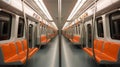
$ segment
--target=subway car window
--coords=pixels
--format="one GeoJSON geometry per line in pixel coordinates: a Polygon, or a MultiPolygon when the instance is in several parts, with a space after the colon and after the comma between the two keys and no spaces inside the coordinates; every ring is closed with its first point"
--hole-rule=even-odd
{"type": "Polygon", "coordinates": [[[104,37],[104,35],[103,24],[102,17],[100,17],[96,19],[97,25],[97,27],[98,37],[104,37]]]}
{"type": "Polygon", "coordinates": [[[6,40],[10,39],[11,31],[12,19],[12,15],[8,13],[1,11],[0,12],[0,42],[2,40],[6,40]]]}
{"type": "Polygon", "coordinates": [[[110,30],[111,38],[114,39],[120,40],[120,11],[115,11],[117,12],[112,13],[109,15],[110,25],[110,30]]]}
{"type": "Polygon", "coordinates": [[[91,24],[88,24],[87,26],[88,36],[87,34],[88,40],[88,46],[91,47],[92,47],[91,45],[91,41],[92,35],[91,37],[92,33],[91,30],[92,32],[91,24]]]}
{"type": "Polygon", "coordinates": [[[19,18],[18,31],[18,36],[16,37],[20,38],[18,37],[23,37],[24,31],[24,19],[23,18],[19,18]]]}
{"type": "Polygon", "coordinates": [[[80,24],[78,24],[78,32],[80,36],[80,24]]]}

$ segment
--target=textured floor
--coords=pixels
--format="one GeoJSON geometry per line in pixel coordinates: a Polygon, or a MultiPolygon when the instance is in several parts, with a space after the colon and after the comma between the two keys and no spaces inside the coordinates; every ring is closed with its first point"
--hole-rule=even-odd
{"type": "Polygon", "coordinates": [[[58,36],[53,40],[54,41],[41,48],[39,52],[27,63],[28,64],[23,67],[59,67],[59,55],[58,51],[59,53],[58,49],[59,51],[58,46],[58,36]]]}
{"type": "Polygon", "coordinates": [[[81,47],[75,46],[70,43],[63,37],[62,38],[62,67],[99,67],[93,60],[89,58],[89,57],[84,51],[79,48],[81,47]]]}
{"type": "MultiPolygon", "coordinates": [[[[62,36],[62,41],[61,45],[62,45],[61,57],[62,65],[60,66],[65,67],[99,67],[99,65],[98,65],[91,59],[89,57],[85,52],[78,47],[74,46],[62,36]]],[[[58,35],[53,41],[46,46],[43,47],[33,58],[29,61],[27,65],[23,66],[26,67],[59,67],[59,54],[58,35]]]]}
{"type": "Polygon", "coordinates": [[[72,44],[66,39],[62,36],[62,67],[120,67],[120,64],[105,65],[100,65],[94,61],[91,57],[89,57],[87,53],[82,50],[79,46],[76,46],[72,44]]]}

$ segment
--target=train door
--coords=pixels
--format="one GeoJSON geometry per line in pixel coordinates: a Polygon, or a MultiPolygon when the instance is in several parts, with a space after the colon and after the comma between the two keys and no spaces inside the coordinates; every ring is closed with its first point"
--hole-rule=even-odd
{"type": "Polygon", "coordinates": [[[40,25],[40,31],[39,29],[40,33],[39,32],[40,35],[40,46],[41,44],[41,38],[43,31],[43,25],[40,25]]]}
{"type": "Polygon", "coordinates": [[[81,39],[80,43],[81,41],[81,46],[83,46],[83,48],[86,44],[86,35],[85,24],[83,23],[82,22],[80,28],[81,26],[81,39]]]}
{"type": "Polygon", "coordinates": [[[86,36],[85,25],[83,23],[82,29],[82,33],[83,45],[84,47],[86,44],[86,36]]]}
{"type": "Polygon", "coordinates": [[[31,24],[29,24],[29,47],[32,48],[33,40],[33,35],[32,37],[33,33],[33,25],[31,24]]]}
{"type": "Polygon", "coordinates": [[[37,25],[38,25],[36,21],[34,27],[34,33],[33,31],[34,35],[34,43],[33,47],[35,47],[36,44],[37,46],[37,32],[38,34],[37,25]]]}
{"type": "Polygon", "coordinates": [[[92,29],[91,24],[87,24],[87,37],[88,47],[92,47],[91,43],[92,39],[91,41],[92,37],[91,38],[92,35],[92,31],[91,27],[92,29]]]}

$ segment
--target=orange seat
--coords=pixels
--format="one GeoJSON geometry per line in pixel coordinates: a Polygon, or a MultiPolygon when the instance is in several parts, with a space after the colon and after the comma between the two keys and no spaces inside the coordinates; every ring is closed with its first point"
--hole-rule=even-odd
{"type": "Polygon", "coordinates": [[[41,41],[43,43],[47,43],[51,40],[50,39],[46,39],[41,41]]]}
{"type": "Polygon", "coordinates": [[[118,56],[120,45],[120,44],[115,43],[111,42],[105,42],[104,47],[102,54],[100,54],[96,55],[96,60],[99,62],[104,61],[102,60],[112,62],[117,62],[118,56]]]}
{"type": "Polygon", "coordinates": [[[43,43],[47,43],[51,40],[49,39],[47,39],[46,35],[42,35],[40,39],[41,41],[39,42],[43,43]]]}
{"type": "MultiPolygon", "coordinates": [[[[21,56],[26,57],[27,53],[27,42],[28,41],[24,40],[21,42],[22,41],[17,41],[16,43],[18,47],[18,52],[21,56]],[[23,41],[23,45],[22,43],[23,41]]],[[[28,48],[28,59],[30,59],[34,54],[34,53],[38,51],[38,48],[28,48]]]]}
{"type": "Polygon", "coordinates": [[[93,56],[92,49],[93,48],[83,48],[83,50],[89,54],[91,56],[93,56]]]}
{"type": "MultiPolygon", "coordinates": [[[[94,40],[94,50],[95,54],[100,53],[101,53],[103,45],[103,41],[99,40],[94,40]]],[[[93,53],[92,48],[82,48],[91,56],[93,56],[93,53]]]]}
{"type": "MultiPolygon", "coordinates": [[[[33,54],[34,56],[34,52],[35,54],[38,50],[38,48],[28,48],[29,50],[28,49],[29,53],[29,59],[33,54]]],[[[24,51],[27,52],[27,40],[23,40],[22,42],[24,47],[24,51]]]]}
{"type": "Polygon", "coordinates": [[[109,42],[107,42],[106,44],[105,42],[104,51],[103,52],[108,55],[114,58],[115,59],[119,58],[118,57],[119,50],[120,48],[120,44],[116,43],[110,42],[110,45],[109,42]]]}
{"type": "MultiPolygon", "coordinates": [[[[110,62],[117,62],[118,58],[119,51],[120,47],[120,44],[115,43],[111,42],[105,42],[104,44],[104,41],[98,40],[94,40],[94,48],[95,52],[94,50],[95,54],[96,60],[98,63],[102,63],[103,61],[110,62]]],[[[82,48],[91,56],[93,56],[92,48],[82,48]]]]}
{"type": "Polygon", "coordinates": [[[97,48],[94,48],[102,52],[103,48],[104,41],[99,40],[97,44],[96,43],[97,48]]]}
{"type": "MultiPolygon", "coordinates": [[[[4,63],[2,64],[24,64],[26,60],[27,46],[27,41],[25,40],[23,40],[23,44],[22,45],[21,41],[16,41],[16,46],[14,42],[7,43],[5,44],[1,44],[0,47],[1,50],[0,51],[1,51],[3,55],[0,56],[3,57],[3,60],[0,61],[4,63]]],[[[28,57],[29,55],[28,59],[39,49],[37,48],[29,48],[29,54],[28,57]]]]}
{"type": "Polygon", "coordinates": [[[96,38],[94,41],[94,48],[97,48],[98,46],[98,40],[96,38]]]}
{"type": "MultiPolygon", "coordinates": [[[[83,48],[83,50],[89,54],[91,56],[93,56],[93,53],[92,48],[83,48]]],[[[94,48],[98,48],[97,47],[98,40],[94,40],[94,48]]]]}
{"type": "Polygon", "coordinates": [[[113,58],[105,54],[104,54],[100,53],[102,54],[97,54],[95,55],[96,59],[96,60],[98,63],[102,63],[104,61],[111,62],[115,62],[117,61],[113,58]]]}
{"type": "Polygon", "coordinates": [[[73,43],[79,43],[80,41],[80,36],[75,36],[77,35],[73,36],[72,40],[71,38],[70,41],[73,43]]]}
{"type": "Polygon", "coordinates": [[[18,50],[18,54],[22,57],[26,58],[26,53],[23,49],[23,47],[21,41],[17,40],[19,41],[16,41],[16,43],[18,50]]]}
{"type": "MultiPolygon", "coordinates": [[[[14,42],[10,42],[12,43],[8,43],[10,44],[10,49],[11,47],[12,53],[13,53],[19,56],[20,57],[16,57],[23,63],[25,63],[26,57],[18,55],[19,54],[15,52],[17,52],[17,49],[14,42]]],[[[15,59],[15,58],[14,57],[14,59],[15,59]]]]}
{"type": "Polygon", "coordinates": [[[50,35],[52,39],[55,35],[56,34],[50,34],[50,35]]]}
{"type": "MultiPolygon", "coordinates": [[[[95,54],[95,55],[100,54],[101,54],[102,50],[103,52],[103,48],[104,44],[103,46],[104,42],[105,41],[100,40],[99,39],[95,45],[94,43],[94,48],[95,52],[94,50],[95,54]]],[[[93,56],[93,55],[92,54],[92,56],[93,56]]]]}
{"type": "Polygon", "coordinates": [[[16,48],[15,44],[12,42],[10,43],[4,44],[3,43],[1,47],[4,58],[4,62],[8,64],[9,63],[25,63],[25,59],[18,55],[16,51],[17,51],[16,48]]]}

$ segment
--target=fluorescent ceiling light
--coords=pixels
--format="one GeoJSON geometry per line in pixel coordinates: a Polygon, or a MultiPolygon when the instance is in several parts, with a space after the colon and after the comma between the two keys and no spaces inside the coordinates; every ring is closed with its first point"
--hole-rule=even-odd
{"type": "Polygon", "coordinates": [[[67,26],[68,28],[68,26],[70,22],[66,22],[63,27],[62,30],[64,30],[67,26]]]}
{"type": "Polygon", "coordinates": [[[53,23],[51,24],[55,27],[54,28],[58,30],[57,26],[56,26],[55,22],[51,22],[49,23],[53,23]]]}
{"type": "Polygon", "coordinates": [[[78,0],[75,6],[72,11],[67,20],[71,20],[73,17],[81,7],[86,1],[87,0],[78,0]]]}
{"type": "Polygon", "coordinates": [[[82,19],[78,18],[78,22],[79,21],[82,19]]]}
{"type": "Polygon", "coordinates": [[[70,24],[73,25],[75,24],[75,21],[74,21],[70,24]]]}
{"type": "Polygon", "coordinates": [[[43,0],[34,0],[35,2],[40,8],[48,18],[49,20],[53,20],[46,7],[44,3],[43,4],[43,0]]]}

